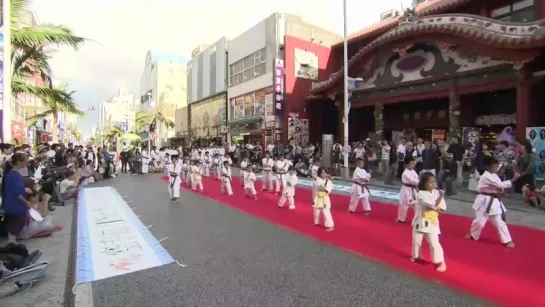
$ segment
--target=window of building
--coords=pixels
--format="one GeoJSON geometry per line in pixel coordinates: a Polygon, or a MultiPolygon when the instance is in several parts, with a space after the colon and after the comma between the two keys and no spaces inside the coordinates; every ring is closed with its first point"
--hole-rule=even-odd
{"type": "Polygon", "coordinates": [[[534,2],[534,0],[524,0],[520,1],[516,1],[511,4],[500,7],[495,9],[491,11],[491,17],[499,20],[513,22],[528,22],[535,21],[536,17],[534,2]]]}
{"type": "Polygon", "coordinates": [[[253,79],[266,73],[266,53],[264,48],[255,52],[233,64],[229,68],[229,84],[231,87],[239,84],[253,79]]]}

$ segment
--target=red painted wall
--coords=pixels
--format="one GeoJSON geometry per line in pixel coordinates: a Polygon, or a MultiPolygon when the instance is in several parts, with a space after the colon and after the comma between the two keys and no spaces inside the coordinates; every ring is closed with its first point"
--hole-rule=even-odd
{"type": "Polygon", "coordinates": [[[294,60],[295,49],[303,49],[312,52],[318,56],[319,76],[320,81],[328,79],[330,73],[327,69],[328,63],[330,57],[331,49],[322,45],[316,44],[286,35],[284,49],[285,55],[284,59],[285,69],[285,105],[284,118],[283,139],[287,141],[288,130],[287,127],[289,113],[298,113],[300,118],[305,119],[309,119],[309,112],[306,108],[305,100],[308,95],[312,85],[313,80],[295,77],[295,58],[294,60]]]}

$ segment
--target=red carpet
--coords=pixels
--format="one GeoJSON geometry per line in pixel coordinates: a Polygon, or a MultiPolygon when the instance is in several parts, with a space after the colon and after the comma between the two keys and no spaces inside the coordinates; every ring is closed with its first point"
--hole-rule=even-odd
{"type": "MultiPolygon", "coordinates": [[[[511,225],[510,230],[516,246],[513,250],[502,246],[492,225],[487,225],[480,241],[470,241],[463,239],[471,224],[470,218],[446,214],[441,215],[442,241],[448,268],[446,273],[438,273],[430,263],[416,264],[409,261],[411,246],[411,225],[394,223],[398,207],[388,204],[372,201],[373,213],[368,218],[360,212],[353,214],[346,213],[349,197],[344,195],[332,195],[333,213],[336,229],[332,232],[325,232],[324,228],[313,226],[313,217],[311,205],[311,190],[298,187],[295,198],[297,209],[289,212],[286,205],[281,210],[277,206],[278,196],[265,192],[258,192],[258,201],[244,198],[239,178],[234,178],[234,196],[229,197],[220,193],[220,182],[212,179],[204,179],[204,191],[202,195],[252,215],[342,248],[423,277],[449,286],[503,306],[545,306],[545,232],[518,226],[511,225]]],[[[427,248],[424,252],[424,258],[430,260],[427,248]]],[[[258,182],[256,188],[261,189],[261,182],[258,182]]],[[[187,189],[187,185],[182,186],[187,189]]]]}

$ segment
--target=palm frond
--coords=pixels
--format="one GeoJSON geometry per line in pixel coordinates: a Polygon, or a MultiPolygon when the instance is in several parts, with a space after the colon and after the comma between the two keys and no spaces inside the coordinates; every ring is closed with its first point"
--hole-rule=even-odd
{"type": "Polygon", "coordinates": [[[11,40],[14,48],[19,48],[27,46],[33,46],[42,47],[55,45],[59,47],[64,46],[69,46],[77,50],[80,45],[84,43],[85,39],[81,37],[75,36],[69,28],[62,25],[46,24],[41,24],[36,26],[26,27],[13,30],[11,40]]]}
{"type": "Polygon", "coordinates": [[[38,121],[47,117],[50,115],[55,115],[53,111],[51,110],[46,110],[46,111],[36,114],[30,117],[25,120],[25,125],[29,127],[33,125],[38,121]]]}
{"type": "Polygon", "coordinates": [[[13,68],[12,73],[14,77],[24,79],[32,77],[38,74],[42,80],[49,84],[51,83],[51,79],[52,71],[49,62],[52,54],[43,47],[25,47],[14,51],[12,56],[13,64],[13,68]]]}

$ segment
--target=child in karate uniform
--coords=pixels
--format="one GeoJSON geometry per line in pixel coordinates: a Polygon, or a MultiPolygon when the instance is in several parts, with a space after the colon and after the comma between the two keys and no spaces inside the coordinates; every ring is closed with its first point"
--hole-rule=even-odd
{"type": "Polygon", "coordinates": [[[499,167],[499,162],[493,157],[485,156],[485,162],[487,169],[480,177],[478,184],[478,194],[474,202],[473,207],[475,211],[475,218],[471,225],[470,233],[466,235],[466,239],[478,240],[482,230],[489,220],[497,229],[501,243],[510,248],[516,247],[513,242],[507,225],[505,221],[505,215],[506,209],[500,197],[504,190],[512,187],[513,183],[521,176],[516,172],[511,180],[502,181],[497,174],[499,167]]]}
{"type": "Polygon", "coordinates": [[[284,189],[286,184],[286,174],[290,165],[288,160],[285,159],[283,155],[280,154],[278,159],[275,164],[276,172],[277,174],[275,182],[276,189],[276,194],[279,195],[280,193],[280,188],[284,189]]]}
{"type": "Polygon", "coordinates": [[[398,208],[398,212],[396,221],[399,223],[404,223],[407,217],[407,213],[410,206],[414,206],[416,202],[418,190],[417,189],[420,178],[416,171],[414,170],[416,165],[414,158],[411,157],[406,160],[406,168],[402,174],[402,186],[400,190],[400,204],[398,208]]]}
{"type": "Polygon", "coordinates": [[[220,155],[216,153],[214,159],[213,164],[215,179],[220,180],[221,180],[222,176],[221,175],[221,168],[222,168],[221,164],[221,160],[220,155]]]}
{"type": "Polygon", "coordinates": [[[204,174],[202,174],[206,177],[208,177],[210,176],[211,158],[208,151],[205,151],[205,153],[202,160],[203,160],[203,168],[204,174]]]}
{"type": "Polygon", "coordinates": [[[361,157],[356,160],[357,167],[353,174],[353,182],[348,210],[349,213],[355,213],[360,202],[362,203],[363,209],[365,215],[370,215],[371,209],[370,200],[369,202],[370,193],[367,184],[371,178],[371,174],[367,173],[364,167],[364,161],[361,157]]]}
{"type": "Polygon", "coordinates": [[[324,225],[327,231],[334,231],[334,224],[333,219],[331,213],[331,204],[329,194],[332,190],[333,186],[326,169],[322,167],[320,167],[317,173],[319,175],[315,181],[316,190],[317,190],[313,205],[314,209],[314,225],[317,226],[320,224],[320,216],[323,215],[324,221],[324,225]]]}
{"type": "Polygon", "coordinates": [[[240,165],[241,175],[241,185],[244,186],[246,185],[246,181],[245,180],[247,169],[249,165],[249,159],[248,157],[244,157],[243,160],[240,165]]]}
{"type": "Polygon", "coordinates": [[[172,201],[177,201],[180,196],[180,182],[181,164],[178,163],[178,155],[172,155],[171,159],[171,163],[168,164],[167,169],[169,175],[169,179],[168,188],[169,194],[172,201]]]}
{"type": "Polygon", "coordinates": [[[446,211],[446,204],[443,197],[444,193],[442,190],[437,190],[437,184],[435,176],[432,173],[424,172],[421,178],[418,186],[417,203],[415,207],[415,215],[412,224],[413,231],[412,238],[412,254],[411,261],[415,262],[422,259],[422,243],[424,236],[429,243],[432,263],[438,265],[436,270],[443,273],[447,267],[444,258],[443,249],[439,241],[440,230],[439,221],[439,213],[446,211]]]}
{"type": "Polygon", "coordinates": [[[223,194],[228,193],[226,194],[230,196],[233,195],[231,183],[232,183],[231,169],[228,161],[223,161],[223,166],[221,172],[222,177],[221,192],[223,194]]]}
{"type": "Polygon", "coordinates": [[[257,200],[257,193],[255,187],[256,176],[253,169],[253,165],[248,165],[243,173],[244,173],[243,184],[244,182],[245,195],[249,197],[252,197],[257,200]]]}
{"type": "Polygon", "coordinates": [[[274,165],[274,162],[272,158],[270,158],[270,154],[267,150],[267,152],[265,152],[265,156],[262,160],[262,168],[263,172],[262,183],[262,191],[264,191],[268,190],[273,191],[272,173],[272,169],[274,165]]]}
{"type": "Polygon", "coordinates": [[[279,201],[278,205],[280,208],[284,206],[285,202],[288,201],[290,211],[295,209],[294,194],[295,196],[295,188],[298,181],[298,179],[295,172],[295,168],[292,166],[290,166],[288,172],[286,176],[286,186],[279,201]]]}
{"type": "Polygon", "coordinates": [[[203,192],[202,174],[202,167],[200,161],[201,160],[196,160],[195,163],[192,168],[192,179],[191,186],[193,191],[197,191],[196,190],[198,186],[201,192],[203,192]]]}
{"type": "Polygon", "coordinates": [[[314,158],[313,161],[313,163],[310,168],[310,175],[313,179],[312,192],[312,200],[313,202],[316,196],[316,191],[315,182],[318,176],[318,170],[320,167],[320,161],[318,158],[314,158]]]}
{"type": "Polygon", "coordinates": [[[182,183],[188,184],[189,182],[189,168],[190,166],[188,161],[186,157],[183,158],[182,167],[182,176],[181,174],[182,183]]]}

